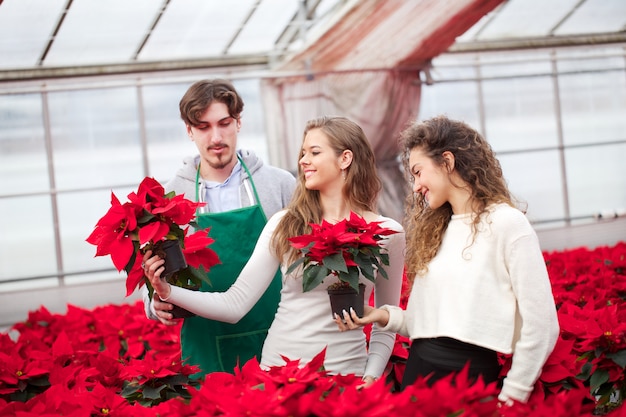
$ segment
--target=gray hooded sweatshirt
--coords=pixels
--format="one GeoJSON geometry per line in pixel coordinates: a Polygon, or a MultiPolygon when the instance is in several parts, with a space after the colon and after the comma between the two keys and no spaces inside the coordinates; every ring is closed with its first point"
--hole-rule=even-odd
{"type": "MultiPolygon", "coordinates": [[[[264,212],[267,219],[287,205],[291,199],[295,185],[295,179],[293,175],[285,170],[265,164],[256,154],[248,150],[239,150],[238,152],[251,174],[264,212]]],[[[196,176],[200,155],[184,157],[183,164],[172,180],[164,185],[166,192],[174,191],[177,195],[184,194],[186,198],[195,201],[196,193],[196,176]]],[[[254,204],[250,199],[250,195],[243,183],[248,182],[248,175],[243,168],[241,173],[240,196],[243,208],[254,204]]]]}

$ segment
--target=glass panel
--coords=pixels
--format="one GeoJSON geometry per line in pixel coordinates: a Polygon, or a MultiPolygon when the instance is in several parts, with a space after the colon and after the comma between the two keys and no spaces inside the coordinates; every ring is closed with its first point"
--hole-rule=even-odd
{"type": "Polygon", "coordinates": [[[591,147],[584,147],[573,149],[566,149],[565,154],[569,189],[570,193],[570,209],[572,217],[583,216],[590,216],[604,210],[626,209],[626,164],[624,160],[626,155],[626,144],[591,147]]]}
{"type": "MultiPolygon", "coordinates": [[[[83,285],[118,280],[124,282],[120,288],[124,288],[125,282],[127,276],[125,272],[117,272],[110,262],[111,270],[107,272],[103,272],[86,274],[78,274],[65,277],[65,284],[69,286],[72,285],[83,285]]],[[[124,296],[126,292],[122,292],[117,294],[120,298],[124,296]]]]}
{"type": "Polygon", "coordinates": [[[53,43],[44,64],[57,66],[87,64],[104,64],[128,62],[132,60],[137,49],[142,42],[147,32],[162,6],[161,2],[150,0],[108,0],[104,2],[77,1],[73,2],[53,43]]]}
{"type": "Polygon", "coordinates": [[[559,72],[579,72],[584,71],[588,72],[593,70],[601,72],[615,70],[623,70],[626,66],[626,61],[624,58],[624,48],[606,46],[590,49],[571,49],[557,50],[556,55],[558,59],[557,64],[559,72]]]}
{"type": "Polygon", "coordinates": [[[238,148],[251,150],[266,163],[269,163],[269,153],[265,128],[263,111],[260,92],[260,84],[258,79],[249,79],[245,80],[234,80],[233,83],[245,104],[242,116],[242,124],[240,132],[238,136],[238,148]]]}
{"type": "MultiPolygon", "coordinates": [[[[59,219],[64,271],[70,273],[81,271],[91,271],[99,269],[115,269],[109,256],[95,257],[96,247],[86,242],[86,238],[91,234],[97,222],[110,208],[111,190],[99,190],[88,192],[64,193],[58,195],[58,201],[59,219]]],[[[127,192],[120,194],[116,193],[121,202],[126,201],[127,192]]]]}
{"type": "MultiPolygon", "coordinates": [[[[445,81],[466,79],[467,80],[476,80],[477,76],[477,65],[479,61],[477,54],[454,54],[452,55],[441,55],[433,59],[431,73],[432,78],[436,81],[442,80],[445,81]]],[[[421,74],[422,79],[424,79],[424,74],[421,74]]]]}
{"type": "Polygon", "coordinates": [[[143,177],[143,166],[141,152],[136,90],[133,86],[124,88],[100,89],[49,93],[50,115],[54,149],[53,153],[56,183],[59,190],[63,190],[80,188],[109,187],[114,184],[137,184],[143,177]]]}
{"type": "Polygon", "coordinates": [[[137,189],[138,184],[128,187],[124,187],[88,192],[66,193],[59,196],[59,218],[63,259],[65,272],[70,273],[65,278],[65,284],[69,285],[90,283],[115,279],[125,279],[127,274],[123,271],[119,273],[115,268],[109,255],[95,257],[96,247],[86,242],[86,238],[91,234],[97,222],[110,208],[111,192],[123,203],[128,201],[127,195],[137,189]]]}
{"type": "Polygon", "coordinates": [[[548,77],[537,77],[500,80],[492,80],[484,81],[483,85],[486,120],[486,137],[496,151],[504,151],[551,147],[557,146],[558,140],[556,117],[554,109],[552,80],[548,77]]]}
{"type": "Polygon", "coordinates": [[[0,229],[4,238],[0,240],[0,281],[26,277],[30,276],[55,275],[57,271],[51,203],[49,196],[35,196],[33,197],[24,197],[0,199],[0,229]]]}
{"type": "Polygon", "coordinates": [[[227,6],[222,2],[199,0],[171,0],[168,5],[162,17],[152,33],[140,55],[141,60],[151,61],[164,59],[169,60],[180,58],[205,58],[213,56],[220,56],[241,26],[254,3],[253,0],[230,0],[227,6]]]}
{"type": "Polygon", "coordinates": [[[461,120],[469,124],[476,129],[480,131],[480,119],[478,111],[477,82],[459,82],[455,83],[438,83],[431,86],[422,85],[421,100],[419,111],[419,119],[423,120],[435,116],[444,114],[452,119],[461,120]]]}
{"type": "MultiPolygon", "coordinates": [[[[297,12],[299,3],[292,0],[273,0],[260,2],[252,15],[240,32],[232,45],[227,52],[229,54],[235,54],[258,53],[261,51],[271,51],[278,37],[283,33],[293,17],[297,12]],[[272,25],[267,23],[272,21],[272,25]]],[[[301,22],[301,24],[306,24],[306,22],[301,22]]]]}
{"type": "Polygon", "coordinates": [[[523,1],[510,1],[503,5],[498,14],[496,19],[487,24],[477,37],[478,40],[485,40],[520,37],[549,36],[553,27],[554,27],[575,7],[579,0],[562,0],[551,2],[547,2],[543,0],[525,0],[523,1]]]}
{"type": "Polygon", "coordinates": [[[42,109],[41,96],[37,94],[20,94],[16,95],[0,95],[0,195],[11,195],[20,193],[45,192],[49,190],[48,168],[42,116],[42,109]]]}
{"type": "Polygon", "coordinates": [[[626,2],[623,0],[585,0],[585,1],[577,3],[577,7],[572,10],[572,15],[553,33],[556,35],[574,35],[584,33],[600,33],[619,32],[624,30],[624,16],[626,16],[626,2]]]}
{"type": "Polygon", "coordinates": [[[41,279],[28,280],[15,282],[2,282],[0,279],[0,292],[17,291],[37,290],[41,290],[45,288],[53,288],[59,286],[59,282],[57,278],[45,278],[41,279]]]}
{"type": "Polygon", "coordinates": [[[565,75],[559,76],[559,84],[561,100],[563,132],[565,145],[571,145],[620,140],[625,139],[624,132],[626,132],[626,78],[623,70],[618,71],[565,75]]]}
{"type": "Polygon", "coordinates": [[[179,102],[190,84],[171,84],[165,85],[146,86],[142,88],[147,139],[148,143],[149,169],[149,175],[155,178],[163,184],[172,178],[177,170],[182,166],[182,161],[185,156],[197,154],[196,146],[187,135],[184,123],[180,117],[179,102]]]}
{"type": "Polygon", "coordinates": [[[562,177],[560,167],[559,155],[557,151],[542,151],[540,152],[527,152],[502,155],[498,155],[502,168],[510,190],[516,199],[526,205],[527,215],[531,222],[565,218],[565,212],[562,188],[562,177]]]}
{"type": "Polygon", "coordinates": [[[486,78],[519,76],[526,75],[535,76],[541,74],[552,74],[551,57],[550,52],[543,50],[526,50],[524,51],[484,53],[480,54],[481,68],[481,76],[486,78]]]}
{"type": "Polygon", "coordinates": [[[35,67],[49,41],[66,1],[62,0],[5,0],[0,2],[0,51],[0,68],[14,69],[35,67]]]}

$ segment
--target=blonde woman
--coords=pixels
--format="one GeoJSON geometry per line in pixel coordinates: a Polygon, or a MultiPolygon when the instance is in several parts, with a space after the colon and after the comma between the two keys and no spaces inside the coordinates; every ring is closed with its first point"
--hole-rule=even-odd
{"type": "Polygon", "coordinates": [[[375,213],[377,197],[381,184],[377,174],[374,154],[364,133],[358,125],[344,117],[323,117],[307,122],[300,154],[296,190],[288,207],[270,218],[259,239],[252,255],[236,281],[226,292],[218,293],[204,292],[199,293],[171,286],[161,278],[163,260],[149,253],[145,255],[146,273],[159,297],[204,317],[234,323],[247,313],[269,286],[275,269],[280,266],[283,276],[279,305],[263,347],[260,362],[263,367],[285,365],[282,355],[292,360],[300,359],[304,365],[326,348],[324,368],[332,374],[354,374],[362,377],[366,386],[382,375],[390,357],[395,339],[395,332],[373,328],[368,348],[364,332],[339,332],[332,318],[327,288],[334,280],[328,279],[311,291],[303,292],[302,269],[287,274],[288,267],[302,254],[291,247],[288,238],[311,232],[310,222],[320,224],[323,220],[333,223],[346,219],[354,212],[369,222],[383,222],[379,225],[399,232],[384,238],[382,245],[389,253],[389,264],[385,269],[389,279],[378,277],[374,283],[362,276],[359,281],[366,285],[365,296],[367,301],[374,290],[377,306],[399,303],[403,272],[405,239],[402,226],[394,220],[375,213]]]}

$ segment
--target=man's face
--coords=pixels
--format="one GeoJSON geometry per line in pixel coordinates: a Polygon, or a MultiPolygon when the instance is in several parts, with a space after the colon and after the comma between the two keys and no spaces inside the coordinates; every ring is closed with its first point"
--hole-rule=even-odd
{"type": "Polygon", "coordinates": [[[218,102],[212,102],[199,119],[200,123],[194,126],[187,125],[187,132],[192,141],[194,141],[201,156],[202,164],[208,164],[211,168],[220,170],[225,169],[231,170],[237,161],[235,157],[237,142],[237,137],[240,127],[240,121],[233,118],[228,112],[228,108],[224,103],[218,102]]]}

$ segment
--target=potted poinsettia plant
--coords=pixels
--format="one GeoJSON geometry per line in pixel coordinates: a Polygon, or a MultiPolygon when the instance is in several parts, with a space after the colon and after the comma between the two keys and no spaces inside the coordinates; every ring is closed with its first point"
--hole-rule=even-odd
{"type": "Polygon", "coordinates": [[[165,277],[171,284],[186,288],[197,289],[204,282],[208,282],[207,273],[210,268],[220,262],[217,254],[207,246],[215,242],[208,235],[208,229],[200,230],[188,235],[190,227],[197,227],[195,220],[196,209],[205,203],[194,202],[172,192],[166,194],[162,185],[153,178],[147,177],[140,183],[137,191],[128,194],[128,201],[122,204],[115,194],[111,192],[111,206],[107,212],[97,223],[94,229],[86,241],[96,246],[96,256],[110,255],[113,263],[118,271],[126,270],[127,275],[126,284],[127,296],[145,283],[152,297],[153,289],[144,273],[141,260],[147,250],[151,250],[165,259],[165,277]]]}
{"type": "Polygon", "coordinates": [[[387,274],[382,265],[389,265],[389,257],[384,248],[380,246],[380,241],[386,236],[397,233],[397,231],[379,226],[381,222],[369,222],[352,211],[348,218],[334,224],[323,220],[320,224],[310,224],[311,229],[310,233],[289,238],[291,246],[301,251],[303,256],[290,265],[287,272],[290,273],[302,265],[303,271],[303,292],[310,291],[322,283],[327,276],[335,277],[336,281],[328,287],[332,311],[340,314],[345,307],[346,311],[352,306],[360,317],[363,313],[363,293],[364,285],[359,283],[360,274],[370,281],[375,282],[377,274],[387,279],[387,274]],[[343,307],[334,305],[335,295],[346,298],[349,305],[343,307]]]}

